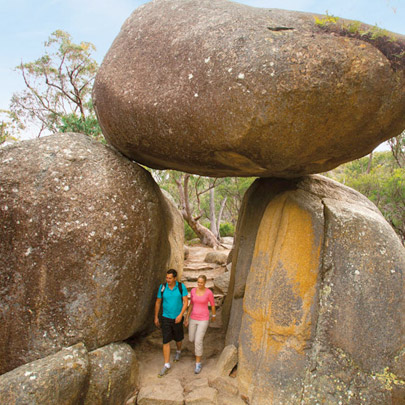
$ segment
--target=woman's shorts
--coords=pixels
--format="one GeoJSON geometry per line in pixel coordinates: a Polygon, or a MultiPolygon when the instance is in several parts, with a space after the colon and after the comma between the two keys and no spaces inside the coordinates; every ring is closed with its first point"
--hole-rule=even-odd
{"type": "Polygon", "coordinates": [[[176,340],[174,341],[179,342],[183,340],[184,338],[183,321],[183,317],[180,323],[176,324],[174,319],[163,317],[162,316],[161,322],[161,326],[163,338],[163,344],[169,343],[172,340],[176,340]]]}

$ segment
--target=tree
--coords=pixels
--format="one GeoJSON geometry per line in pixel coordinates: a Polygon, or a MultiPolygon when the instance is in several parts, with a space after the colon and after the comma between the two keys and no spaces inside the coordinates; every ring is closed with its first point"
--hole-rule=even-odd
{"type": "Polygon", "coordinates": [[[392,138],[387,141],[390,146],[392,154],[398,166],[401,168],[405,167],[405,129],[399,136],[392,138]]]}
{"type": "Polygon", "coordinates": [[[11,100],[11,110],[22,125],[35,124],[39,125],[38,137],[45,131],[53,132],[71,130],[79,131],[97,137],[101,137],[101,130],[98,124],[91,101],[91,91],[98,65],[96,61],[90,55],[95,49],[94,45],[88,42],[82,42],[78,44],[73,43],[70,35],[66,32],[59,30],[53,32],[45,43],[45,54],[33,62],[21,63],[16,69],[20,71],[26,86],[24,91],[14,94],[11,100]]]}
{"type": "Polygon", "coordinates": [[[168,170],[150,170],[154,178],[160,186],[172,195],[182,213],[184,219],[187,224],[186,229],[186,233],[193,232],[200,239],[202,243],[215,247],[220,244],[220,232],[221,226],[228,231],[232,230],[236,224],[240,207],[244,193],[255,178],[212,178],[184,173],[168,170]]]}
{"type": "Polygon", "coordinates": [[[366,157],[347,163],[327,173],[328,176],[357,190],[371,200],[379,209],[385,218],[391,225],[404,244],[405,242],[405,167],[399,167],[397,159],[392,152],[374,152],[373,157],[373,165],[370,169],[370,158],[366,157]]]}
{"type": "Polygon", "coordinates": [[[0,110],[0,146],[7,142],[12,141],[18,141],[18,132],[19,128],[15,121],[11,112],[7,110],[0,110]]]}
{"type": "Polygon", "coordinates": [[[214,184],[210,184],[204,191],[198,191],[197,185],[201,177],[199,176],[193,176],[187,173],[182,173],[174,178],[177,185],[180,202],[180,210],[184,219],[199,238],[203,244],[215,248],[219,247],[220,243],[216,235],[209,229],[200,223],[201,214],[199,212],[196,217],[191,207],[192,207],[190,203],[189,188],[190,178],[194,178],[194,185],[196,192],[197,201],[199,207],[199,199],[200,195],[213,188],[214,184]]]}

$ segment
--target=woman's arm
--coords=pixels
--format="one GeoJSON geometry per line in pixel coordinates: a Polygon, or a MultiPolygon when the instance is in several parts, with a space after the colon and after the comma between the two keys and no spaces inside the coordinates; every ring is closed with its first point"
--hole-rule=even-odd
{"type": "Polygon", "coordinates": [[[189,305],[187,313],[185,319],[184,324],[187,328],[188,325],[190,316],[192,311],[193,305],[192,301],[191,303],[190,301],[190,305],[189,305]]]}
{"type": "Polygon", "coordinates": [[[216,317],[216,310],[214,296],[211,290],[210,291],[209,300],[211,305],[212,317],[211,321],[215,321],[216,317]]]}

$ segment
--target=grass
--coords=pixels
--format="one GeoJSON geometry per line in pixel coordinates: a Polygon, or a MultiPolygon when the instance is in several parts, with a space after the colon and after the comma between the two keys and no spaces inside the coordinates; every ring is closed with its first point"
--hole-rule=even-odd
{"type": "Polygon", "coordinates": [[[373,46],[381,51],[390,62],[391,66],[395,71],[400,70],[405,70],[405,41],[402,39],[396,38],[395,35],[386,30],[381,28],[376,25],[371,27],[358,21],[352,21],[347,23],[339,18],[328,14],[327,11],[325,16],[321,18],[315,17],[315,24],[321,29],[327,32],[331,32],[341,36],[355,38],[369,43],[373,46]]]}

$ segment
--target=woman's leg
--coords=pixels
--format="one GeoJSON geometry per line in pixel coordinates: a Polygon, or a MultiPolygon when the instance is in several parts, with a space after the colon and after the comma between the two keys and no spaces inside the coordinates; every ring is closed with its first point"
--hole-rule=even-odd
{"type": "Polygon", "coordinates": [[[194,342],[195,338],[196,331],[197,325],[197,321],[190,319],[189,322],[189,340],[190,342],[194,342]]]}
{"type": "Polygon", "coordinates": [[[195,334],[195,349],[196,361],[198,364],[201,360],[201,357],[203,353],[203,341],[206,331],[208,327],[209,322],[208,320],[206,321],[195,321],[198,322],[198,323],[195,334]]]}

